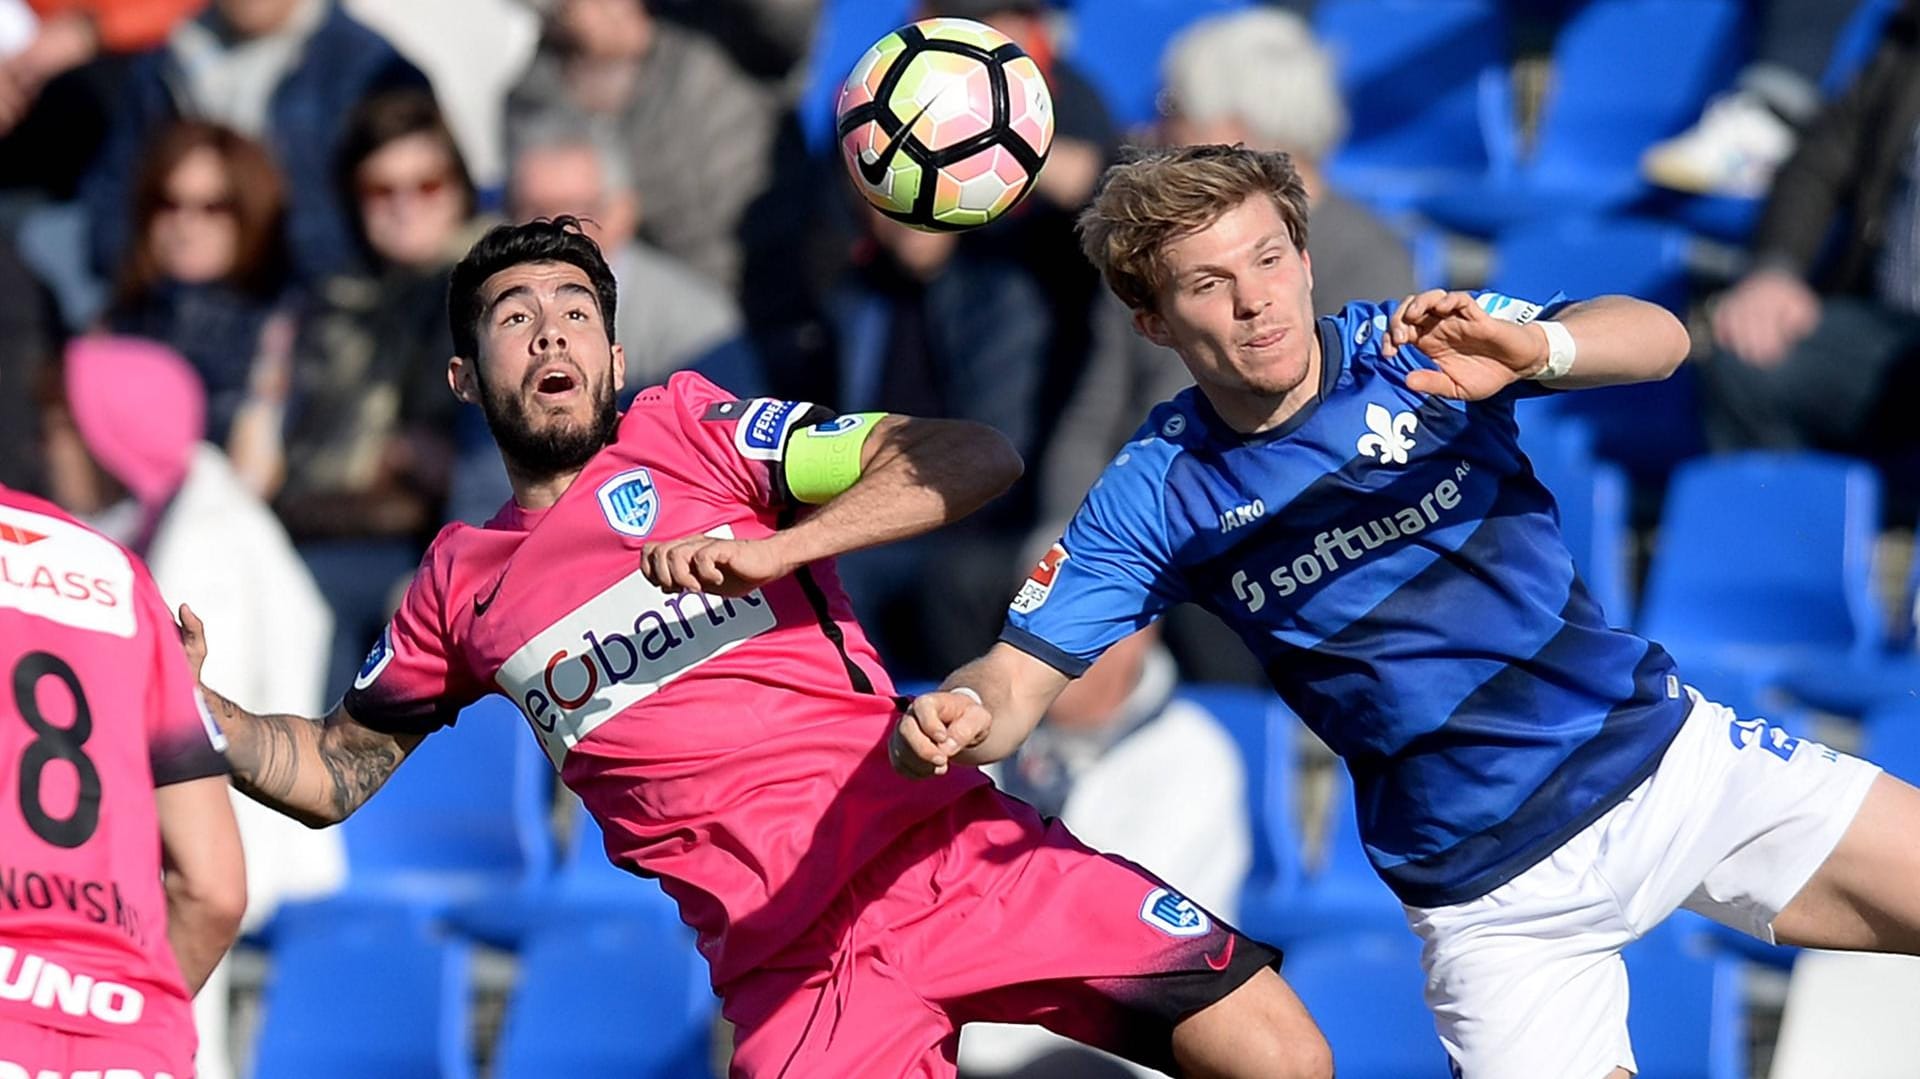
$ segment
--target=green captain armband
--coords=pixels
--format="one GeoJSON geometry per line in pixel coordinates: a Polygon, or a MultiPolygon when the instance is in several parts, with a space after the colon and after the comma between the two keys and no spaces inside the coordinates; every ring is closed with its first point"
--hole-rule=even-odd
{"type": "Polygon", "coordinates": [[[789,493],[799,502],[815,505],[823,504],[852,486],[861,475],[863,446],[887,412],[870,412],[843,415],[827,422],[795,431],[787,440],[783,461],[783,474],[789,493]]]}

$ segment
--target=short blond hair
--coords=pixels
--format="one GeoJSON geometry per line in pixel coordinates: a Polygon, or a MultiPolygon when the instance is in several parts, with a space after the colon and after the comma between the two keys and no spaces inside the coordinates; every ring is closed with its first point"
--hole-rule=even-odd
{"type": "Polygon", "coordinates": [[[1201,145],[1137,151],[1107,170],[1092,203],[1080,214],[1077,225],[1084,254],[1099,270],[1112,292],[1132,310],[1152,310],[1168,276],[1162,252],[1166,244],[1204,229],[1251,197],[1270,197],[1296,247],[1304,251],[1307,245],[1308,205],[1304,185],[1288,154],[1219,145],[1201,145]]]}

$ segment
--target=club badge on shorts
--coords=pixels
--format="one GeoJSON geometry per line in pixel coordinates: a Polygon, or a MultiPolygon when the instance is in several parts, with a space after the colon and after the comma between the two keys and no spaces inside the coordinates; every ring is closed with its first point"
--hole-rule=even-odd
{"type": "Polygon", "coordinates": [[[1139,913],[1140,920],[1172,937],[1186,938],[1202,936],[1211,931],[1211,920],[1197,905],[1183,896],[1166,888],[1155,888],[1145,897],[1139,913]]]}

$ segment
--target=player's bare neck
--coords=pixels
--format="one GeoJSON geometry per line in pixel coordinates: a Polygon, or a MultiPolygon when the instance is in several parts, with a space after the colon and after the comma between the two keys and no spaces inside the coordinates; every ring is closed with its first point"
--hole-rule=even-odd
{"type": "Polygon", "coordinates": [[[515,502],[522,510],[538,512],[552,507],[584,470],[574,469],[558,473],[532,474],[508,460],[506,467],[515,502]]]}

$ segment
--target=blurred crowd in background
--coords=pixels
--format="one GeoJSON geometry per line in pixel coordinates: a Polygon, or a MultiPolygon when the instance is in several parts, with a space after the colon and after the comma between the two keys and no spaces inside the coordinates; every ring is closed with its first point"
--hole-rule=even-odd
{"type": "MultiPolygon", "coordinates": [[[[1920,3],[1864,0],[753,0],[0,0],[0,483],[45,494],[144,554],[168,595],[192,600],[214,634],[207,679],[247,708],[318,714],[342,692],[434,532],[449,520],[486,521],[509,496],[485,423],[447,390],[446,278],[453,263],[490,223],[569,213],[585,217],[618,277],[629,395],[677,370],[696,369],[736,393],[985,421],[1005,432],[1029,463],[1019,487],[975,518],[922,540],[845,559],[843,576],[898,679],[933,680],[990,645],[1012,591],[1151,404],[1187,385],[1179,360],[1144,342],[1077,250],[1073,217],[1127,144],[1232,142],[1293,153],[1313,198],[1310,244],[1318,310],[1435,287],[1495,287],[1536,300],[1626,290],[1671,306],[1695,328],[1696,362],[1669,386],[1547,407],[1577,416],[1600,462],[1625,470],[1634,529],[1650,535],[1673,468],[1708,451],[1812,449],[1866,458],[1887,487],[1889,522],[1910,528],[1920,458],[1920,81],[1920,3]],[[834,92],[858,53],[897,23],[933,14],[989,21],[1035,58],[1053,90],[1058,137],[1033,193],[1002,222],[961,235],[916,233],[868,211],[844,175],[832,134],[834,92]]],[[[1170,824],[1241,851],[1247,828],[1231,743],[1167,705],[1178,685],[1263,682],[1250,657],[1204,614],[1183,610],[1113,654],[1003,781],[1055,813],[1125,744],[1155,747],[1073,825],[1094,841],[1156,773],[1170,824]]],[[[276,824],[253,815],[256,907],[333,886],[344,871],[336,840],[257,837],[276,824]]],[[[1185,870],[1164,864],[1197,841],[1175,832],[1151,865],[1181,882],[1221,866],[1244,875],[1244,853],[1185,870]]],[[[1640,567],[1630,558],[1613,593],[1625,621],[1640,567]]],[[[1227,912],[1238,881],[1230,879],[1191,894],[1227,912]]]]}

